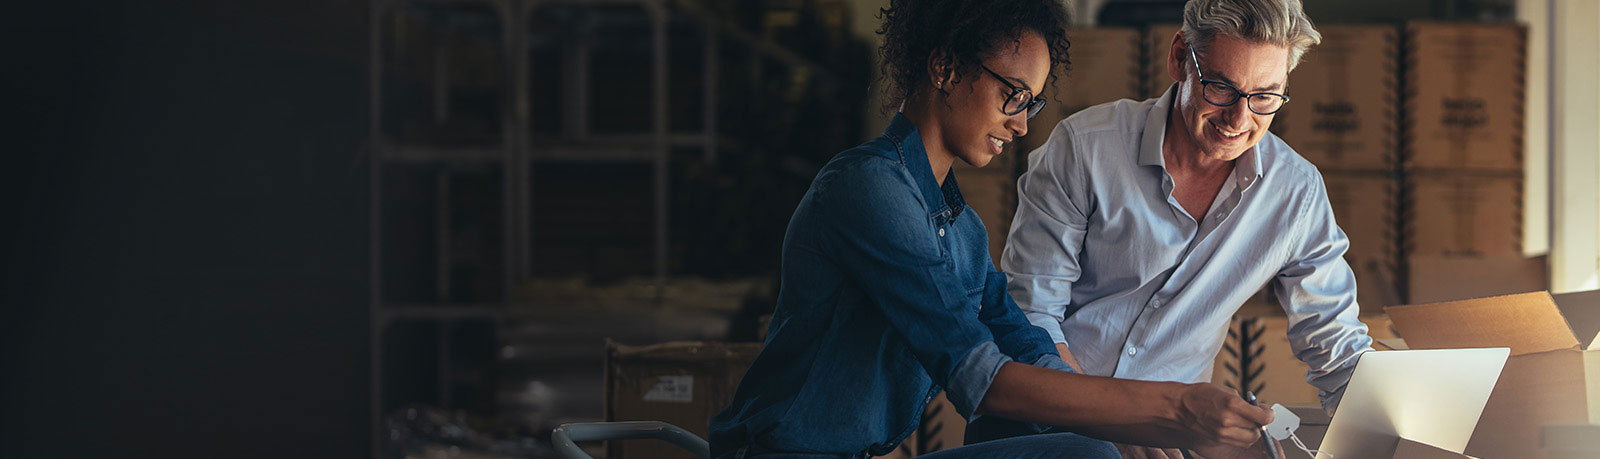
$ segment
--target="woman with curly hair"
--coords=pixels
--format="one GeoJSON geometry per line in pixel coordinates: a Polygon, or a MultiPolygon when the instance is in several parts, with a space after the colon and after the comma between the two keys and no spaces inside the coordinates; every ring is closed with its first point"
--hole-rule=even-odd
{"type": "Polygon", "coordinates": [[[793,215],[782,248],[781,289],[765,347],[744,376],[732,403],[710,423],[712,452],[717,458],[856,457],[887,454],[916,429],[925,404],[942,389],[963,417],[994,416],[1067,431],[995,440],[940,452],[927,457],[1119,457],[1109,441],[1165,447],[1246,448],[1256,441],[1260,426],[1271,421],[1271,411],[1249,405],[1232,392],[1215,385],[1122,380],[1077,374],[1061,360],[1048,334],[1030,324],[1006,292],[1006,277],[993,267],[982,221],[965,203],[951,167],[956,160],[981,168],[1027,130],[1027,122],[1046,102],[1035,96],[1067,62],[1066,14],[1058,0],[895,0],[881,12],[885,74],[894,86],[899,111],[881,136],[836,155],[818,174],[793,215]]]}

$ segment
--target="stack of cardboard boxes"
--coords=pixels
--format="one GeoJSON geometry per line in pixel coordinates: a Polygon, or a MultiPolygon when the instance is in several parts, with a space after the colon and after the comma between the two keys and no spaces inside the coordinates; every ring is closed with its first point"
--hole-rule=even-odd
{"type": "Polygon", "coordinates": [[[1415,22],[1406,26],[1403,117],[1403,165],[1404,191],[1402,244],[1406,252],[1407,302],[1422,303],[1543,289],[1546,277],[1543,260],[1522,257],[1523,115],[1525,60],[1525,28],[1515,25],[1415,22]]]}

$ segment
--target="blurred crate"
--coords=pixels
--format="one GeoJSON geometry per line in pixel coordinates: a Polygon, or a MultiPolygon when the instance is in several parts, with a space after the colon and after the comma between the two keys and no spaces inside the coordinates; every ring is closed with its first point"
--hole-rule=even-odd
{"type": "Polygon", "coordinates": [[[1406,25],[1405,50],[1405,96],[1404,107],[1406,168],[1414,170],[1444,169],[1451,170],[1522,171],[1526,52],[1526,28],[1519,25],[1501,24],[1414,22],[1406,25]]]}
{"type": "Polygon", "coordinates": [[[1288,91],[1292,101],[1274,116],[1273,131],[1290,145],[1295,151],[1324,171],[1352,171],[1393,172],[1398,166],[1399,91],[1400,87],[1398,60],[1400,34],[1398,27],[1387,25],[1326,25],[1317,27],[1324,37],[1322,43],[1310,50],[1289,78],[1288,91]]]}

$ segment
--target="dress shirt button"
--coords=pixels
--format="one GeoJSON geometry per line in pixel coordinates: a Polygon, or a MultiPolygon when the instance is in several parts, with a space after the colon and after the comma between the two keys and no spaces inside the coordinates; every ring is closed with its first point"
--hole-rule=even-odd
{"type": "Polygon", "coordinates": [[[1130,356],[1135,356],[1137,353],[1137,349],[1134,347],[1130,346],[1131,347],[1128,347],[1126,353],[1130,356]]]}
{"type": "Polygon", "coordinates": [[[944,237],[945,235],[945,229],[941,228],[939,229],[938,230],[938,234],[940,237],[944,237]]]}
{"type": "Polygon", "coordinates": [[[1160,299],[1152,299],[1150,305],[1154,308],[1160,308],[1162,304],[1160,299]]]}

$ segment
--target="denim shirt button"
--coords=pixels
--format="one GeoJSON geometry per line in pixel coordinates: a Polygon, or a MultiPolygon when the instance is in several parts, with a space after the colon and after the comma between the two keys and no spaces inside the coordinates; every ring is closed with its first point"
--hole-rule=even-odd
{"type": "Polygon", "coordinates": [[[945,229],[943,228],[939,228],[938,230],[938,234],[940,237],[944,237],[945,235],[945,229]]]}

